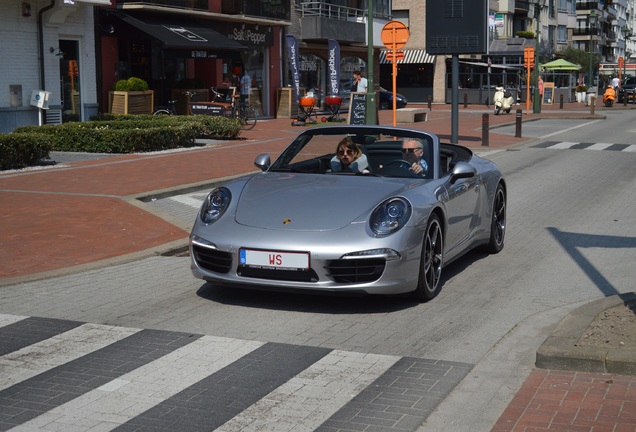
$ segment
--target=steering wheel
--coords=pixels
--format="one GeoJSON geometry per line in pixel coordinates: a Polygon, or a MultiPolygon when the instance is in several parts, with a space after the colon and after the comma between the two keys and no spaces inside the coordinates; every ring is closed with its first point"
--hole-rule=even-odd
{"type": "Polygon", "coordinates": [[[412,164],[412,163],[402,159],[398,159],[389,162],[384,165],[384,169],[393,165],[398,165],[399,167],[400,168],[407,169],[407,170],[411,168],[412,164]]]}

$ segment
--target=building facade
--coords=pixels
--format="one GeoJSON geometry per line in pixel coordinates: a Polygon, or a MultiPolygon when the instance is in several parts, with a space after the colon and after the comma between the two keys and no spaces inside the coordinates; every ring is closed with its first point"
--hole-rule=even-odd
{"type": "Polygon", "coordinates": [[[0,56],[3,60],[0,67],[0,121],[0,132],[11,132],[16,126],[50,123],[59,123],[65,120],[85,120],[98,111],[96,80],[94,10],[96,5],[111,4],[106,0],[40,0],[20,2],[0,0],[3,12],[0,16],[0,36],[3,42],[0,46],[0,56]],[[35,91],[48,95],[46,110],[31,103],[35,91]]]}

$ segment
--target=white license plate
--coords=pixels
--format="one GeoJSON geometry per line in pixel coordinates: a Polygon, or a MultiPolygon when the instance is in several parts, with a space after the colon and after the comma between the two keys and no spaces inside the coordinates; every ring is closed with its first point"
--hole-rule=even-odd
{"type": "Polygon", "coordinates": [[[239,264],[245,266],[274,269],[305,270],[309,270],[309,254],[305,252],[292,252],[240,249],[239,252],[239,264]]]}

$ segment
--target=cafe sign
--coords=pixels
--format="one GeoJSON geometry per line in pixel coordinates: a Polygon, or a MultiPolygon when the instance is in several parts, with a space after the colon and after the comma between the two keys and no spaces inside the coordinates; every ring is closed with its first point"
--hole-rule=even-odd
{"type": "Polygon", "coordinates": [[[267,26],[247,25],[240,24],[242,25],[230,26],[228,27],[225,32],[228,38],[248,46],[273,46],[273,32],[271,31],[271,27],[267,26]]]}

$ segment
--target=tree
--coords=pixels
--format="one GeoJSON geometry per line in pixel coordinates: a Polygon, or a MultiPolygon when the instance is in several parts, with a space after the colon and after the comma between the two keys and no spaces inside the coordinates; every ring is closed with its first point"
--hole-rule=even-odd
{"type": "Polygon", "coordinates": [[[562,58],[572,63],[580,65],[582,71],[588,71],[590,68],[590,57],[592,61],[592,70],[598,70],[598,65],[600,61],[600,56],[594,54],[591,58],[589,53],[582,50],[571,47],[566,47],[566,48],[555,53],[555,58],[562,58]]]}

